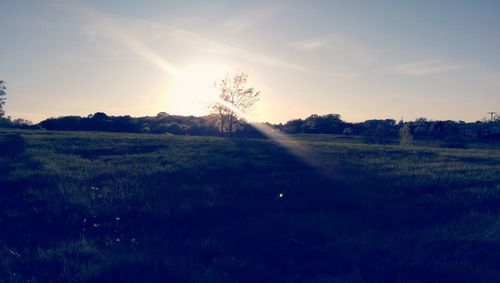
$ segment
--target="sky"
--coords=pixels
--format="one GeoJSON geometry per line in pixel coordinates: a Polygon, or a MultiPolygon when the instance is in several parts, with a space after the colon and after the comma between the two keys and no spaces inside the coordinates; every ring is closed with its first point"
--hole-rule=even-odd
{"type": "Polygon", "coordinates": [[[239,70],[249,74],[249,85],[261,91],[261,99],[249,115],[255,121],[282,122],[315,114],[339,113],[344,120],[353,122],[386,118],[410,120],[421,117],[437,120],[445,119],[471,121],[481,120],[490,111],[500,111],[500,1],[427,1],[317,1],[127,1],[121,0],[99,1],[28,1],[0,0],[0,80],[6,81],[8,97],[5,107],[6,114],[16,118],[20,117],[37,122],[46,118],[70,115],[85,116],[100,111],[112,115],[151,116],[163,111],[170,114],[204,115],[217,94],[214,82],[239,70]]]}

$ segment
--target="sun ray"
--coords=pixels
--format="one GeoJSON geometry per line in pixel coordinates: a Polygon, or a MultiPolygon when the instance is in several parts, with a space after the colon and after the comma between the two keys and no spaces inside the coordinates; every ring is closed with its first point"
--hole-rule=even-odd
{"type": "Polygon", "coordinates": [[[246,120],[256,129],[260,132],[267,137],[271,139],[280,145],[286,148],[293,154],[309,165],[318,168],[322,167],[319,157],[315,155],[313,151],[303,143],[298,140],[291,137],[280,132],[274,128],[267,125],[263,123],[252,122],[252,117],[248,114],[241,111],[235,107],[231,104],[219,98],[217,98],[216,102],[224,106],[241,118],[246,120]]]}
{"type": "MultiPolygon", "coordinates": [[[[201,114],[192,112],[199,112],[202,106],[208,109],[209,102],[217,102],[223,105],[235,113],[240,117],[250,122],[253,120],[251,116],[241,111],[232,105],[218,98],[215,87],[210,87],[215,81],[214,79],[222,77],[225,71],[224,68],[212,63],[196,64],[182,70],[163,58],[146,45],[129,33],[114,23],[111,19],[101,12],[96,11],[92,11],[92,15],[97,19],[104,34],[118,43],[122,45],[141,58],[160,69],[174,78],[174,86],[170,94],[170,107],[171,111],[179,112],[185,114],[186,111],[191,114],[201,114]]],[[[306,146],[299,141],[279,132],[273,128],[261,123],[252,123],[253,126],[264,135],[270,138],[280,145],[284,147],[311,166],[318,167],[318,160],[306,146]]]]}

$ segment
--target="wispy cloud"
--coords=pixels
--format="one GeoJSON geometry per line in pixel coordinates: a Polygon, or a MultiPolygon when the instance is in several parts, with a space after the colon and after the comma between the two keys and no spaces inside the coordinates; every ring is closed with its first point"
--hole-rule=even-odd
{"type": "Polygon", "coordinates": [[[69,58],[73,60],[77,60],[90,62],[107,61],[137,61],[141,58],[135,55],[123,54],[114,52],[114,54],[111,49],[110,51],[100,52],[101,54],[86,54],[75,52],[61,52],[62,56],[69,58]]]}
{"type": "Polygon", "coordinates": [[[76,13],[84,16],[86,21],[88,21],[87,26],[81,31],[79,33],[87,37],[93,38],[100,36],[113,41],[128,49],[134,55],[145,60],[150,63],[158,67],[170,75],[175,75],[178,73],[178,69],[169,61],[162,57],[120,25],[116,23],[115,19],[95,9],[77,4],[73,4],[56,2],[56,6],[76,13]]]}
{"type": "Polygon", "coordinates": [[[288,44],[288,47],[300,50],[305,50],[303,51],[310,50],[314,50],[320,48],[324,46],[329,42],[329,38],[327,37],[317,37],[313,38],[310,38],[303,40],[298,41],[288,44]]]}
{"type": "Polygon", "coordinates": [[[409,63],[395,66],[392,67],[393,71],[404,75],[413,76],[420,76],[431,75],[453,71],[465,68],[463,65],[455,64],[448,63],[442,60],[436,59],[426,59],[428,60],[423,60],[409,63]]]}
{"type": "Polygon", "coordinates": [[[91,14],[96,25],[96,27],[99,33],[119,43],[127,48],[136,55],[144,59],[160,68],[169,74],[174,75],[178,73],[178,69],[169,61],[159,55],[146,45],[124,29],[115,23],[113,19],[97,11],[93,11],[91,14]]]}
{"type": "Polygon", "coordinates": [[[265,53],[257,52],[224,43],[219,41],[213,40],[199,33],[193,31],[159,23],[149,22],[143,22],[153,29],[155,34],[167,37],[178,36],[189,42],[189,44],[198,48],[199,52],[207,54],[227,56],[235,56],[254,63],[275,67],[301,71],[311,71],[307,68],[265,53]]]}
{"type": "Polygon", "coordinates": [[[257,20],[250,18],[233,18],[224,22],[223,26],[228,30],[232,32],[239,32],[243,30],[248,29],[252,27],[257,24],[257,20]]]}
{"type": "MultiPolygon", "coordinates": [[[[160,41],[164,39],[171,42],[173,41],[177,44],[184,44],[188,50],[194,50],[201,54],[207,54],[227,56],[233,56],[250,62],[273,67],[302,71],[309,71],[309,69],[268,54],[249,50],[208,38],[202,34],[175,26],[161,23],[134,19],[113,17],[104,13],[86,6],[74,4],[71,5],[66,2],[58,6],[67,10],[71,10],[77,14],[83,16],[85,23],[79,34],[93,40],[105,39],[114,41],[139,58],[145,59],[170,74],[174,74],[178,72],[178,68],[174,65],[168,57],[161,56],[147,43],[151,41],[160,41]]],[[[117,56],[106,56],[100,60],[116,60],[117,56]]],[[[100,46],[106,50],[107,43],[100,46]]],[[[129,54],[126,59],[130,60],[129,54]]],[[[200,54],[191,54],[195,56],[200,54]]]]}
{"type": "Polygon", "coordinates": [[[275,7],[271,7],[267,6],[265,10],[249,11],[244,12],[231,17],[224,21],[223,25],[225,29],[231,32],[240,32],[244,30],[249,29],[260,24],[264,22],[275,15],[278,9],[275,7]]]}

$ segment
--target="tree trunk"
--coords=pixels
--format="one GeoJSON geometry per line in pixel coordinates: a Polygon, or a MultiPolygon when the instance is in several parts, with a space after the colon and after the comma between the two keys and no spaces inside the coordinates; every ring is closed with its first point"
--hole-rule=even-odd
{"type": "Polygon", "coordinates": [[[233,128],[234,118],[233,114],[230,114],[228,124],[229,122],[228,126],[229,124],[229,136],[232,136],[232,132],[233,128]]]}
{"type": "Polygon", "coordinates": [[[222,111],[222,110],[219,109],[220,121],[220,131],[223,136],[224,133],[224,115],[222,111]]]}

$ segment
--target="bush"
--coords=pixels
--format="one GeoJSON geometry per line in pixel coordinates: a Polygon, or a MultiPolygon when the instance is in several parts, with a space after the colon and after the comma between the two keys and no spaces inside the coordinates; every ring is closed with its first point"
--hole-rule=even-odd
{"type": "Polygon", "coordinates": [[[444,138],[439,145],[440,147],[447,148],[462,148],[462,149],[466,148],[466,142],[462,136],[456,135],[457,136],[452,136],[444,138]]]}

